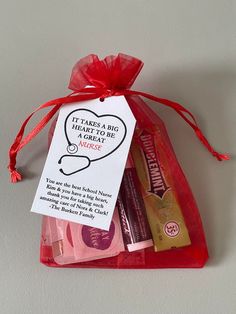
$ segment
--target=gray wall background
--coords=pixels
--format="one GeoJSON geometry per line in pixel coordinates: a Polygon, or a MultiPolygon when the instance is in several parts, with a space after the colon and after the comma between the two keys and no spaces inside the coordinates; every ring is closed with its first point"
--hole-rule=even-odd
{"type": "Polygon", "coordinates": [[[8,148],[24,118],[40,103],[66,94],[71,68],[78,59],[90,53],[96,53],[101,57],[122,52],[139,57],[145,62],[145,66],[135,84],[135,88],[178,101],[189,108],[196,115],[201,126],[213,145],[222,152],[227,151],[236,156],[235,136],[236,110],[236,30],[235,26],[236,4],[235,0],[178,0],[122,0],[118,1],[110,0],[91,1],[77,0],[36,0],[6,1],[1,0],[0,19],[0,133],[0,196],[0,313],[8,313],[149,313],[216,313],[236,313],[236,234],[235,159],[221,164],[213,159],[198,141],[189,127],[172,110],[151,104],[165,121],[177,155],[191,186],[199,206],[205,229],[211,257],[206,268],[199,270],[151,270],[141,271],[73,269],[49,269],[38,262],[41,216],[29,212],[46,155],[47,148],[46,131],[42,132],[19,156],[18,163],[23,169],[27,179],[16,185],[10,185],[6,169],[8,148]]]}

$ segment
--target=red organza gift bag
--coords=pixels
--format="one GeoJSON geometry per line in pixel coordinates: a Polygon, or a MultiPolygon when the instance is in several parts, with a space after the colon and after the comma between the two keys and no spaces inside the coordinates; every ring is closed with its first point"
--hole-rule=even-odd
{"type": "MultiPolygon", "coordinates": [[[[117,57],[110,56],[100,61],[96,55],[90,55],[79,61],[73,69],[69,87],[74,92],[68,96],[50,101],[40,106],[37,110],[48,107],[53,107],[49,112],[29,134],[23,139],[24,128],[31,116],[25,121],[15,141],[10,150],[10,161],[9,168],[13,182],[20,180],[21,176],[16,170],[15,165],[17,152],[33,138],[46,124],[54,115],[63,104],[98,98],[105,102],[107,97],[124,95],[137,121],[129,156],[111,226],[109,232],[49,217],[43,217],[40,256],[41,262],[49,266],[60,267],[73,267],[120,268],[160,268],[203,267],[208,257],[207,247],[200,216],[194,199],[186,179],[176,158],[163,122],[148,106],[140,97],[145,97],[174,109],[193,129],[200,140],[213,155],[219,160],[228,159],[228,155],[222,155],[214,151],[198,127],[193,115],[186,109],[177,103],[148,94],[130,89],[143,65],[140,60],[120,53],[117,57]]],[[[55,123],[52,124],[49,134],[50,141],[52,136],[55,123]]]]}

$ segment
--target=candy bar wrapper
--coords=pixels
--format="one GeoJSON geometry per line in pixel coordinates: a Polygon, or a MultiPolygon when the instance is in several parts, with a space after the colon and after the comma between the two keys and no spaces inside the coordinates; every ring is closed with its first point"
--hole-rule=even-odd
{"type": "Polygon", "coordinates": [[[155,246],[155,251],[161,251],[186,246],[191,244],[191,242],[182,212],[178,201],[170,168],[167,162],[167,156],[165,155],[163,150],[159,150],[160,142],[158,129],[152,129],[154,130],[137,128],[135,134],[131,150],[138,174],[143,198],[146,208],[148,219],[150,225],[155,246]]]}

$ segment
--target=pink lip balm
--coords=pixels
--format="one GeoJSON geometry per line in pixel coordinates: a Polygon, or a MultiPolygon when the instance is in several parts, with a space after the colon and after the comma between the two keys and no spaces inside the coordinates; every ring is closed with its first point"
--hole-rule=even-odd
{"type": "Polygon", "coordinates": [[[129,154],[123,178],[121,185],[119,196],[117,202],[117,206],[118,206],[121,224],[124,242],[126,247],[127,247],[128,251],[134,251],[142,249],[153,246],[153,242],[150,229],[147,218],[145,205],[140,191],[139,190],[139,183],[136,171],[133,162],[131,155],[129,154]]]}

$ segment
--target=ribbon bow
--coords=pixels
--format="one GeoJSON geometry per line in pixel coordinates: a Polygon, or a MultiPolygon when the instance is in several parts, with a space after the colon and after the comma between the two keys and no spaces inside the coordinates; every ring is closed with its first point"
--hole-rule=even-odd
{"type": "Polygon", "coordinates": [[[73,92],[67,96],[51,100],[41,105],[29,115],[23,123],[9,151],[9,163],[8,167],[11,177],[11,181],[14,183],[21,180],[22,176],[16,169],[16,158],[19,151],[26,145],[39,133],[58,111],[62,105],[67,104],[100,98],[101,102],[106,97],[122,95],[128,97],[134,95],[142,96],[155,102],[162,104],[175,110],[192,128],[199,139],[212,155],[220,161],[230,159],[229,155],[216,152],[210,144],[198,126],[196,121],[192,113],[181,105],[170,100],[157,97],[147,93],[129,89],[132,85],[143,66],[143,62],[131,56],[125,55],[120,53],[116,56],[108,56],[103,60],[99,60],[98,56],[92,54],[82,59],[74,66],[70,80],[69,87],[73,92]],[[23,138],[26,126],[33,115],[40,110],[46,108],[52,108],[27,135],[23,138]]]}

